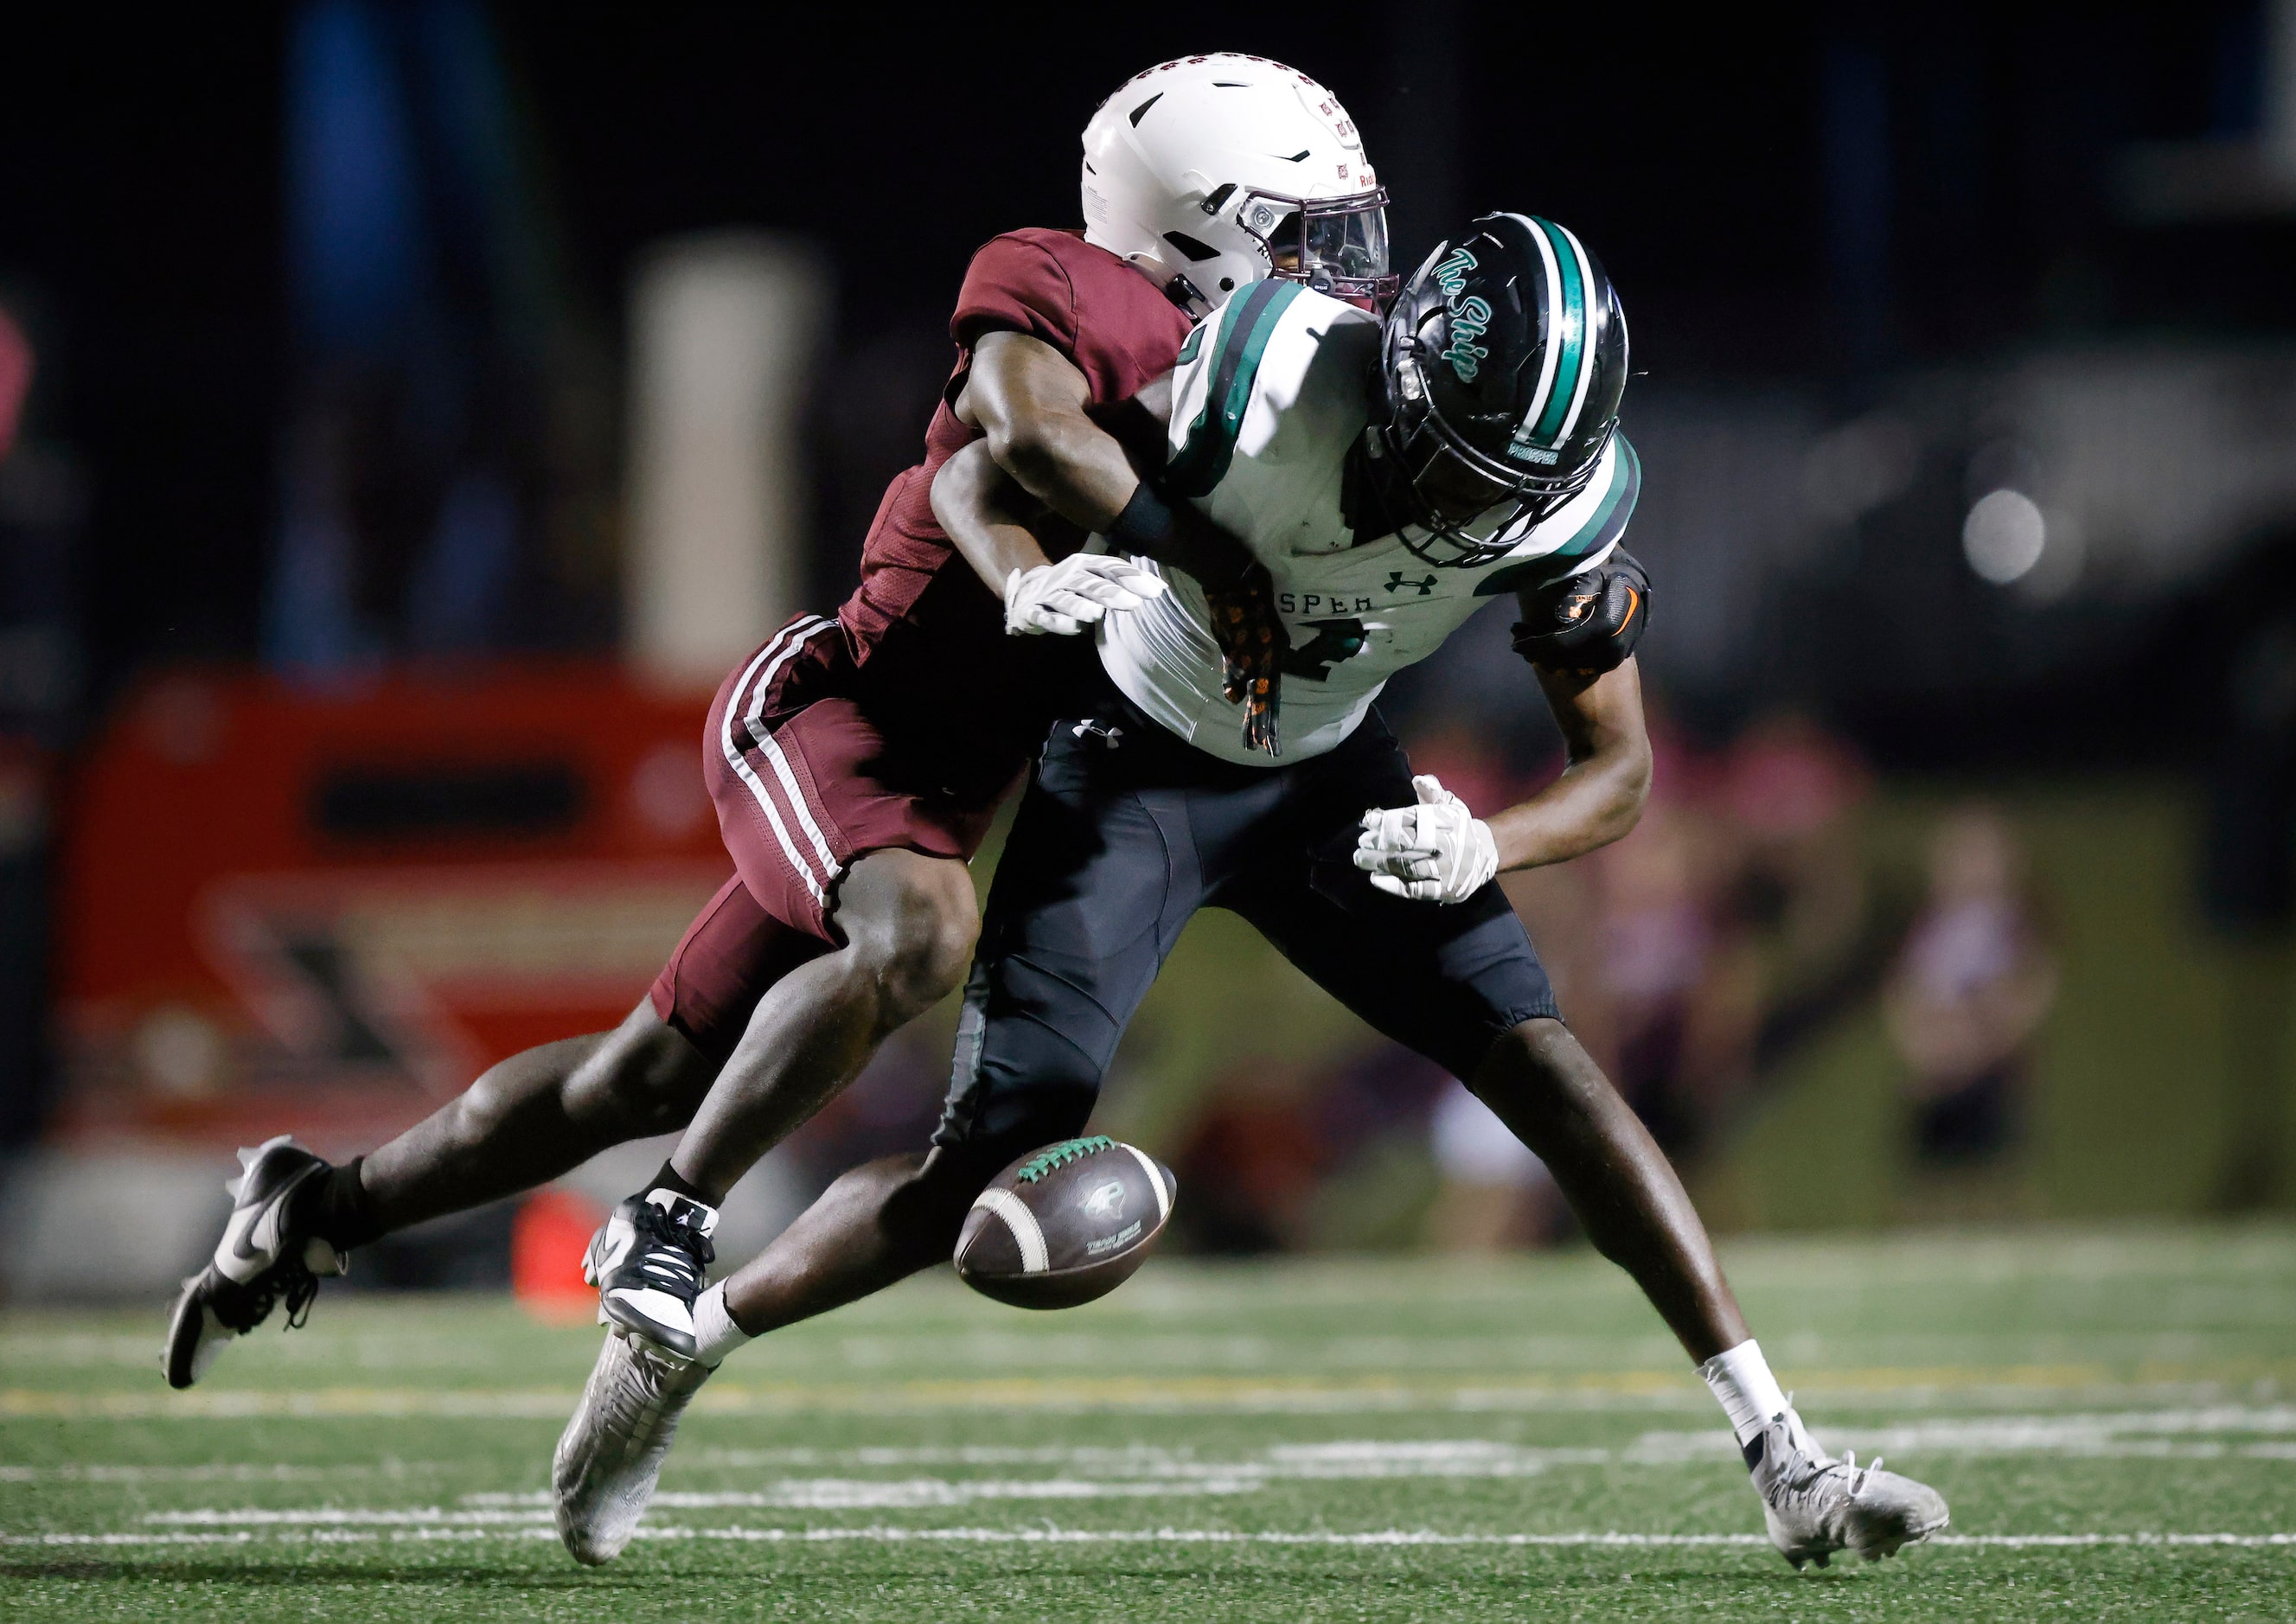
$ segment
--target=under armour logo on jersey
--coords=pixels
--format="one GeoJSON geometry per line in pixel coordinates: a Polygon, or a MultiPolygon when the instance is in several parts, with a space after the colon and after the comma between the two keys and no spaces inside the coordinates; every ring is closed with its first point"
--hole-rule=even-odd
{"type": "Polygon", "coordinates": [[[1408,580],[1401,570],[1391,572],[1385,589],[1392,594],[1408,587],[1415,589],[1421,597],[1431,595],[1439,579],[1431,574],[1419,580],[1408,580]]]}

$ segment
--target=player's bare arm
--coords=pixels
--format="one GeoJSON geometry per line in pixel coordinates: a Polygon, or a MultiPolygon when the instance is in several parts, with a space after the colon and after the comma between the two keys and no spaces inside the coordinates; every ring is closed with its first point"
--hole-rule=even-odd
{"type": "Polygon", "coordinates": [[[1030,496],[996,460],[989,441],[983,439],[964,447],[947,460],[935,476],[931,496],[934,516],[960,553],[988,586],[999,593],[1013,574],[1054,562],[1029,522],[1049,511],[1046,504],[1030,496]]]}
{"type": "Polygon", "coordinates": [[[1057,350],[1025,334],[1001,331],[983,335],[955,410],[961,419],[984,431],[984,439],[943,466],[931,495],[936,517],[988,585],[1007,601],[1009,631],[1070,633],[1101,618],[1087,609],[1079,618],[1072,585],[1087,587],[1084,604],[1128,609],[1160,590],[1152,576],[1115,560],[1069,560],[1054,567],[1028,522],[1043,513],[1109,538],[1118,554],[1149,556],[1181,567],[1209,585],[1230,581],[1248,569],[1250,555],[1242,544],[1184,504],[1166,504],[1139,469],[1158,458],[1173,398],[1169,373],[1152,380],[1112,414],[1111,422],[1131,425],[1130,444],[1086,414],[1079,373],[1057,350]],[[1057,595],[1065,607],[1046,613],[1038,601],[1057,595]],[[1101,582],[1118,583],[1119,598],[1102,589],[1101,582]]]}
{"type": "Polygon", "coordinates": [[[1076,636],[1112,610],[1135,610],[1165,590],[1156,575],[1122,557],[1077,553],[1053,562],[1031,525],[1051,511],[1004,472],[984,439],[960,450],[936,473],[931,496],[935,516],[960,554],[1005,603],[1008,634],[1076,636]]]}
{"type": "Polygon", "coordinates": [[[1414,777],[1414,805],[1369,808],[1364,815],[1355,862],[1380,890],[1414,900],[1441,904],[1464,903],[1501,872],[1567,861],[1624,836],[1637,821],[1650,786],[1652,758],[1643,716],[1638,670],[1631,659],[1609,672],[1570,672],[1534,667],[1566,744],[1566,766],[1554,780],[1529,800],[1483,820],[1431,775],[1414,777]]]}
{"type": "Polygon", "coordinates": [[[1024,333],[1001,330],[981,335],[964,389],[955,406],[960,420],[983,431],[988,454],[1020,486],[1053,513],[1092,532],[1106,534],[1140,488],[1141,480],[1120,442],[1087,415],[1088,385],[1078,367],[1052,346],[1024,333]]]}
{"type": "MultiPolygon", "coordinates": [[[[1135,610],[1164,592],[1161,579],[1122,556],[1073,554],[1054,562],[1037,529],[1046,516],[1084,523],[1019,480],[999,457],[995,437],[984,437],[952,456],[935,475],[931,498],[936,520],[986,585],[1005,600],[1009,633],[1075,635],[1112,610],[1135,610]]],[[[1144,554],[1187,569],[1201,580],[1232,579],[1250,563],[1242,543],[1189,508],[1164,504],[1144,480],[1134,474],[1131,493],[1114,519],[1098,528],[1123,553],[1144,554]]],[[[1170,414],[1171,384],[1168,373],[1148,383],[1121,408],[1147,435],[1160,436],[1170,414]]],[[[1049,387],[1057,376],[1046,368],[1042,381],[1049,387]]]]}
{"type": "Polygon", "coordinates": [[[1431,775],[1414,779],[1416,805],[1365,811],[1356,861],[1379,888],[1418,901],[1462,902],[1497,873],[1570,860],[1624,836],[1636,824],[1651,783],[1652,758],[1632,651],[1648,623],[1649,579],[1641,564],[1620,548],[1600,568],[1518,593],[1523,619],[1515,626],[1514,647],[1531,663],[1566,744],[1565,770],[1533,798],[1483,821],[1431,775]]]}
{"type": "Polygon", "coordinates": [[[1618,840],[1631,831],[1638,820],[1651,786],[1652,757],[1643,710],[1638,668],[1632,659],[1612,671],[1593,676],[1534,668],[1550,710],[1562,733],[1567,760],[1560,775],[1529,799],[1488,818],[1501,873],[1566,861],[1618,840]]]}

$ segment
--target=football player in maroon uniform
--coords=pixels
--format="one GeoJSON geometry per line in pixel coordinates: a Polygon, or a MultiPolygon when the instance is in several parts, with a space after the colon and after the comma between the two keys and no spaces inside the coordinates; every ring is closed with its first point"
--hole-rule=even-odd
{"type": "Polygon", "coordinates": [[[1144,603],[1161,584],[1120,558],[1080,554],[1013,577],[999,604],[933,520],[930,493],[939,465],[974,439],[1053,514],[1128,552],[1199,556],[1219,543],[1144,487],[1112,430],[1123,403],[1172,365],[1193,321],[1248,282],[1279,273],[1349,297],[1376,298],[1387,278],[1383,201],[1345,111],[1312,79],[1265,60],[1218,54],[1166,63],[1137,77],[1103,104],[1085,134],[1083,232],[1026,229],[993,238],[972,261],[950,325],[958,357],[917,465],[893,480],[865,543],[860,586],[833,617],[797,616],[730,674],[709,711],[703,766],[735,872],[686,931],[645,1001],[616,1029],[545,1045],[502,1062],[426,1120],[366,1156],[333,1167],[283,1138],[242,1155],[233,1213],[211,1264],[184,1284],[162,1353],[170,1385],[190,1386],[221,1346],[284,1305],[293,1324],[349,1251],[390,1231],[532,1188],[620,1142],[686,1128],[675,1155],[599,1232],[586,1266],[615,1328],[592,1385],[673,1382],[698,1349],[692,1308],[711,1256],[717,1203],[744,1170],[855,1075],[886,1036],[957,987],[979,926],[969,860],[1056,710],[1069,639],[1008,636],[1008,631],[1062,631],[1144,603]]]}

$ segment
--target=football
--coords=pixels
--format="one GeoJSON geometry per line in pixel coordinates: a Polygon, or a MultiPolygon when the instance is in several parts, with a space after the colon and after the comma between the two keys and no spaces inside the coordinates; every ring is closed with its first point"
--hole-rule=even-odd
{"type": "Polygon", "coordinates": [[[978,1292],[1014,1307],[1046,1309],[1072,1307],[1103,1296],[1134,1274],[1152,1249],[1170,1216],[1177,1185],[1170,1170],[1136,1147],[1096,1135],[1051,1144],[1012,1163],[976,1198],[961,1232],[954,1259],[959,1275],[978,1292]]]}

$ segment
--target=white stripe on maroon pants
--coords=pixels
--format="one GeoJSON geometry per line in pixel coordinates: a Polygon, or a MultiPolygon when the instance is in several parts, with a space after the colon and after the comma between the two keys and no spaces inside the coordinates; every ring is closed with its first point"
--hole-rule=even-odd
{"type": "Polygon", "coordinates": [[[752,697],[749,720],[750,735],[774,768],[794,814],[819,857],[824,885],[833,883],[841,867],[806,800],[801,789],[778,742],[760,726],[767,697],[782,667],[818,631],[837,624],[832,619],[809,628],[782,652],[759,678],[752,697]]]}
{"type": "Polygon", "coordinates": [[[789,861],[817,903],[826,906],[825,886],[835,877],[832,871],[817,875],[807,854],[791,834],[770,792],[747,760],[734,736],[734,718],[739,700],[760,668],[780,650],[782,657],[759,683],[754,715],[762,716],[764,688],[785,660],[812,636],[837,622],[816,619],[796,620],[778,633],[758,652],[730,695],[721,730],[721,751],[727,762],[750,788],[789,861]]]}

